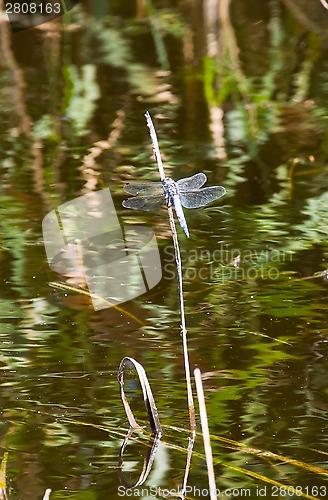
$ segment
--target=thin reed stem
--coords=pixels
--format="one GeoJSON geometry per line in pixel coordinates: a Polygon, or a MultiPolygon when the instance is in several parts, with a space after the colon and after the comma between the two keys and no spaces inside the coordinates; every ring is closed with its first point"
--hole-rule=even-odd
{"type": "Polygon", "coordinates": [[[149,127],[153,150],[158,167],[160,175],[160,176],[162,182],[165,178],[165,173],[162,161],[159,147],[156,132],[150,115],[148,111],[145,114],[148,128],[149,127]]]}
{"type": "MultiPolygon", "coordinates": [[[[182,273],[181,258],[179,246],[173,213],[173,209],[169,205],[168,210],[169,218],[173,241],[177,271],[178,285],[178,292],[181,320],[181,330],[186,381],[188,402],[188,406],[190,422],[191,439],[192,443],[195,437],[196,427],[195,410],[191,384],[190,366],[189,361],[187,341],[187,331],[186,327],[184,306],[183,291],[182,273]]],[[[156,132],[149,112],[147,111],[145,115],[149,129],[154,153],[162,182],[165,178],[165,173],[161,158],[156,132]]]]}
{"type": "Polygon", "coordinates": [[[186,380],[190,426],[191,432],[195,433],[196,426],[194,402],[192,393],[190,369],[187,340],[187,332],[185,318],[183,291],[182,273],[181,258],[177,235],[173,214],[173,210],[172,207],[168,207],[169,219],[171,228],[174,247],[178,282],[178,291],[181,321],[181,330],[183,350],[186,380]]]}
{"type": "Polygon", "coordinates": [[[208,474],[209,484],[210,500],[217,500],[216,486],[213,463],[212,450],[211,446],[207,415],[204,394],[200,370],[197,367],[194,372],[197,394],[199,403],[200,415],[202,431],[205,452],[208,474]]]}

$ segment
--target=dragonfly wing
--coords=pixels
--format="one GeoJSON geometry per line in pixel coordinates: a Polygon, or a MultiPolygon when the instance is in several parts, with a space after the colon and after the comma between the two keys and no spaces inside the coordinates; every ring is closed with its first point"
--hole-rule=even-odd
{"type": "Polygon", "coordinates": [[[186,192],[187,193],[180,192],[180,198],[182,206],[186,208],[198,208],[207,205],[207,204],[216,200],[222,197],[226,192],[225,188],[221,186],[213,186],[198,190],[186,192]]]}
{"type": "Polygon", "coordinates": [[[188,191],[198,189],[205,184],[207,178],[205,174],[201,172],[202,173],[198,173],[191,177],[178,180],[176,183],[180,191],[188,191]]]}
{"type": "Polygon", "coordinates": [[[139,195],[139,194],[143,196],[148,195],[159,195],[163,192],[163,188],[162,183],[158,182],[153,182],[155,183],[129,183],[125,184],[123,188],[126,193],[133,195],[139,195]]]}
{"type": "Polygon", "coordinates": [[[147,211],[160,209],[165,204],[164,195],[157,195],[155,196],[137,196],[139,197],[125,199],[122,203],[123,207],[131,209],[147,211]]]}

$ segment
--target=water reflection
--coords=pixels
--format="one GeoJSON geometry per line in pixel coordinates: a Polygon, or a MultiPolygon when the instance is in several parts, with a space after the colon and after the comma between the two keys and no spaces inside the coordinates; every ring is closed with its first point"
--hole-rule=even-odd
{"type": "MultiPolygon", "coordinates": [[[[124,183],[132,178],[158,181],[143,115],[147,108],[153,115],[168,175],[179,179],[204,170],[211,185],[224,184],[229,195],[222,213],[213,208],[187,212],[190,241],[182,240],[185,298],[191,364],[203,371],[218,487],[249,487],[253,493],[266,479],[304,487],[314,497],[323,498],[311,488],[323,484],[327,447],[327,283],[321,275],[327,270],[327,36],[325,29],[328,13],[320,3],[270,2],[203,2],[153,2],[152,11],[146,2],[108,4],[82,1],[64,17],[28,31],[12,34],[5,18],[1,17],[0,136],[1,166],[0,203],[1,359],[1,449],[8,452],[7,487],[11,499],[42,498],[47,487],[53,489],[50,498],[117,498],[119,482],[117,474],[118,455],[127,429],[116,377],[119,362],[126,355],[136,358],[147,369],[164,430],[163,453],[148,484],[174,489],[183,477],[188,440],[186,399],[174,267],[170,266],[171,239],[165,214],[120,212],[124,183]],[[163,267],[163,280],[147,294],[125,303],[120,310],[113,308],[95,312],[88,296],[48,286],[50,282],[62,280],[47,265],[41,230],[43,217],[64,202],[109,186],[123,224],[153,227],[158,238],[163,267]]],[[[188,484],[208,487],[201,439],[197,436],[188,484]]],[[[134,467],[127,447],[125,457],[134,467]]]]}

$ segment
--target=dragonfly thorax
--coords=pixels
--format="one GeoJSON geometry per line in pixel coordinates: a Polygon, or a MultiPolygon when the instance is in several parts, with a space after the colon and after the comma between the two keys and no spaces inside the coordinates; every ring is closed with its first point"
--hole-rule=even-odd
{"type": "Polygon", "coordinates": [[[165,202],[167,206],[170,206],[174,204],[173,201],[174,196],[178,196],[180,192],[178,187],[176,183],[172,178],[166,177],[162,182],[164,192],[165,196],[165,202]]]}

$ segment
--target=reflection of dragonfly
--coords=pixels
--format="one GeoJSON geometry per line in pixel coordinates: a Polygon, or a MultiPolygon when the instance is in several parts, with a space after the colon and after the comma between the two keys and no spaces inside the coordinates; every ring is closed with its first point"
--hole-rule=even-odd
{"type": "Polygon", "coordinates": [[[124,190],[128,193],[137,197],[123,200],[123,206],[132,209],[137,209],[146,211],[158,209],[165,204],[168,206],[174,206],[179,222],[187,237],[189,237],[189,233],[182,207],[189,208],[198,208],[218,199],[226,193],[225,187],[217,186],[202,188],[207,179],[205,173],[198,173],[191,177],[182,179],[175,182],[170,178],[166,177],[162,182],[131,184],[129,183],[124,186],[124,190]]]}

